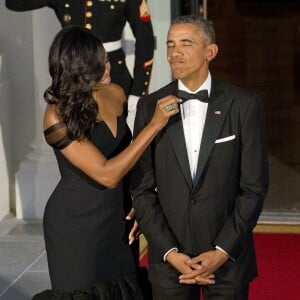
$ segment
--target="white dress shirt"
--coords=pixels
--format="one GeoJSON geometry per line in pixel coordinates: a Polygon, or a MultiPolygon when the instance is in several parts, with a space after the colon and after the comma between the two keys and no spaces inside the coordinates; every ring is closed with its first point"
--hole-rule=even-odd
{"type": "MultiPolygon", "coordinates": [[[[196,99],[191,99],[181,104],[181,114],[184,132],[185,140],[189,162],[192,179],[194,180],[196,173],[199,153],[203,131],[206,116],[207,108],[208,104],[200,101],[196,99]]],[[[178,80],[178,89],[191,93],[195,93],[203,89],[208,89],[208,95],[210,95],[211,85],[211,77],[210,72],[207,78],[203,84],[195,91],[191,91],[183,84],[181,80],[178,80]]],[[[166,261],[166,257],[170,252],[174,251],[178,252],[178,250],[175,246],[165,253],[163,260],[166,261]]]]}
{"type": "MultiPolygon", "coordinates": [[[[189,162],[191,174],[193,181],[196,175],[198,160],[201,143],[206,116],[207,111],[208,103],[202,102],[196,99],[191,99],[181,104],[181,114],[184,132],[185,140],[189,162]]],[[[208,90],[208,95],[210,95],[211,85],[211,76],[209,72],[207,79],[205,81],[197,90],[193,91],[189,90],[182,82],[181,80],[178,80],[178,89],[185,91],[189,93],[196,93],[201,90],[205,89],[208,90]]]]}

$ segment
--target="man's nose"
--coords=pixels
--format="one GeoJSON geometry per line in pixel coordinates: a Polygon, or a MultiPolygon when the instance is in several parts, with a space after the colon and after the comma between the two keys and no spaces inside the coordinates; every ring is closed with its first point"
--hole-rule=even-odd
{"type": "Polygon", "coordinates": [[[171,55],[173,57],[180,57],[182,54],[182,52],[178,46],[174,46],[172,50],[171,55]]]}

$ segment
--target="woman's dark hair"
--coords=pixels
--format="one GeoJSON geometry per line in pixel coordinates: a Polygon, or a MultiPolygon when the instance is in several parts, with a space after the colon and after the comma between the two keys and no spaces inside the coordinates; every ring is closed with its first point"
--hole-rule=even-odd
{"type": "Polygon", "coordinates": [[[105,69],[105,50],[100,40],[89,30],[79,26],[66,26],[55,37],[50,48],[48,61],[49,65],[49,71],[52,78],[52,85],[45,91],[44,98],[48,104],[56,104],[59,116],[66,125],[68,132],[69,138],[80,140],[89,136],[90,129],[95,125],[98,107],[92,95],[93,90],[100,80],[104,73],[105,69]]]}

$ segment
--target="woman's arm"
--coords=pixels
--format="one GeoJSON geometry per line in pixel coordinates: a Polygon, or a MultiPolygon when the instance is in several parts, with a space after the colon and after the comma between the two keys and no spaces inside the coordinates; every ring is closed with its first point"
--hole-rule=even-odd
{"type": "Polygon", "coordinates": [[[6,0],[5,3],[6,7],[11,10],[16,11],[26,11],[41,8],[47,6],[49,6],[50,2],[50,0],[6,0]]]}
{"type": "MultiPolygon", "coordinates": [[[[179,112],[178,108],[174,110],[168,111],[164,109],[167,105],[181,101],[174,96],[168,96],[158,100],[155,111],[151,121],[127,148],[116,156],[110,159],[106,159],[102,153],[94,146],[92,142],[87,139],[80,141],[73,141],[68,146],[61,150],[62,154],[75,166],[81,170],[94,180],[109,188],[114,188],[127,172],[132,168],[146,148],[161,129],[167,124],[169,117],[179,112]]],[[[59,122],[56,112],[54,107],[48,105],[44,117],[44,130],[59,122]]]]}

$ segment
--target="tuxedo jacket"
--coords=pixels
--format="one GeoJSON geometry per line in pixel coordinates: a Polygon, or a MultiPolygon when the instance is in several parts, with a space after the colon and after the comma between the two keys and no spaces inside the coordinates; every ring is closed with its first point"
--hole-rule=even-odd
{"type": "MultiPolygon", "coordinates": [[[[262,209],[268,186],[268,166],[263,109],[259,97],[234,86],[219,82],[213,79],[198,161],[196,177],[193,182],[191,176],[182,122],[180,112],[170,118],[167,124],[156,137],[132,170],[131,175],[131,190],[139,224],[148,242],[149,264],[149,273],[151,282],[168,288],[178,281],[179,273],[163,260],[164,253],[176,246],[180,251],[192,256],[214,249],[216,245],[222,248],[230,255],[230,259],[215,272],[216,280],[242,284],[248,284],[257,274],[256,260],[252,233],[262,209]]],[[[136,115],[134,137],[150,122],[158,99],[171,94],[176,94],[178,82],[175,81],[139,101],[136,115]]]]}

